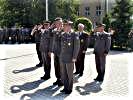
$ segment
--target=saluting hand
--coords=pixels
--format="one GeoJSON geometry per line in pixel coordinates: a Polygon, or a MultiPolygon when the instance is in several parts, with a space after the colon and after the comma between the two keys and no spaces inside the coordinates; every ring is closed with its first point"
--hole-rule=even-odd
{"type": "Polygon", "coordinates": [[[55,23],[51,23],[53,24],[49,27],[51,28],[54,28],[55,27],[55,23]]]}
{"type": "Polygon", "coordinates": [[[84,53],[86,53],[86,51],[81,52],[84,53]]]}
{"type": "Polygon", "coordinates": [[[76,59],[72,59],[72,62],[76,62],[76,59]]]}
{"type": "Polygon", "coordinates": [[[43,26],[44,25],[39,25],[38,30],[41,30],[43,26]]]}

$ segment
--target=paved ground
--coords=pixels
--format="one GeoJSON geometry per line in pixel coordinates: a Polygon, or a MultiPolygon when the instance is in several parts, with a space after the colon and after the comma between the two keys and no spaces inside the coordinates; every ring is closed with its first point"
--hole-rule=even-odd
{"type": "Polygon", "coordinates": [[[109,96],[110,97],[128,97],[129,93],[129,83],[128,62],[128,58],[132,53],[121,52],[117,51],[111,51],[107,58],[106,70],[105,79],[102,85],[96,84],[93,80],[97,75],[95,67],[94,55],[92,53],[93,49],[88,49],[86,54],[84,75],[82,77],[74,76],[74,85],[72,94],[68,95],[65,95],[59,92],[64,87],[57,87],[52,85],[52,84],[56,79],[54,74],[53,59],[52,62],[51,79],[44,81],[40,80],[40,77],[43,76],[43,67],[35,67],[35,66],[38,62],[38,61],[35,49],[35,44],[22,44],[20,45],[0,45],[0,51],[1,49],[0,58],[0,65],[4,64],[4,80],[3,84],[4,88],[4,98],[7,98],[7,100],[11,100],[13,97],[13,100],[65,100],[72,100],[76,98],[81,99],[79,98],[83,99],[82,98],[86,100],[91,97],[98,97],[96,98],[109,96]]]}

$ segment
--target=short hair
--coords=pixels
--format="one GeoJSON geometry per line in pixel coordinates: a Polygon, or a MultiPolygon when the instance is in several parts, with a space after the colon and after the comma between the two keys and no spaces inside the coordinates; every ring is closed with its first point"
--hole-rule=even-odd
{"type": "Polygon", "coordinates": [[[47,20],[43,21],[43,24],[50,24],[52,22],[50,21],[45,21],[47,20]]]}
{"type": "Polygon", "coordinates": [[[65,20],[64,19],[63,24],[72,25],[73,23],[73,22],[69,20],[65,20]]]}
{"type": "Polygon", "coordinates": [[[98,28],[99,27],[103,27],[101,26],[105,27],[106,25],[102,23],[98,23],[96,27],[98,28]]]}
{"type": "Polygon", "coordinates": [[[84,28],[84,24],[80,23],[78,25],[79,28],[80,26],[84,28]]]}

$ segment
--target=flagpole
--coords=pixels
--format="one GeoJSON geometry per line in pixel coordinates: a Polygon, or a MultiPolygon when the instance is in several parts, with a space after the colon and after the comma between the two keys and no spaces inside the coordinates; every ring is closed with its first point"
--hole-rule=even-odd
{"type": "Polygon", "coordinates": [[[107,15],[108,11],[108,0],[105,0],[105,12],[107,15]]]}
{"type": "Polygon", "coordinates": [[[48,20],[48,0],[46,0],[46,20],[48,20]]]}

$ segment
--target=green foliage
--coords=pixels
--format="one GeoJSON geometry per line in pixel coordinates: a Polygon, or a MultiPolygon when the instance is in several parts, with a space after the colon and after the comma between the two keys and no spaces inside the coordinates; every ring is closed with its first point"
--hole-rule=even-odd
{"type": "Polygon", "coordinates": [[[31,3],[30,5],[31,0],[1,0],[0,4],[1,10],[0,16],[3,16],[0,18],[0,22],[1,26],[5,26],[9,27],[13,26],[17,23],[21,25],[31,24],[30,20],[28,20],[32,17],[30,15],[30,11],[31,3]]]}
{"type": "Polygon", "coordinates": [[[120,48],[126,47],[127,49],[128,43],[128,32],[129,34],[131,27],[132,29],[133,22],[131,21],[131,17],[133,14],[133,1],[131,0],[116,0],[116,4],[113,10],[112,14],[114,21],[112,23],[113,28],[115,29],[114,38],[114,45],[118,46],[120,48]]]}
{"type": "Polygon", "coordinates": [[[78,24],[81,23],[85,25],[85,31],[90,32],[92,31],[92,23],[88,18],[82,17],[77,19],[76,19],[74,27],[77,31],[78,29],[78,24]]]}
{"type": "Polygon", "coordinates": [[[111,26],[111,18],[109,14],[106,14],[103,18],[103,23],[106,25],[105,30],[107,33],[108,31],[108,30],[111,26]]]}
{"type": "Polygon", "coordinates": [[[59,16],[63,18],[64,19],[68,19],[74,21],[77,16],[76,15],[76,7],[79,6],[79,2],[78,1],[80,0],[75,1],[77,0],[49,0],[49,13],[50,11],[49,15],[49,19],[52,20],[56,17],[59,16]]]}
{"type": "MultiPolygon", "coordinates": [[[[45,18],[45,0],[0,0],[0,24],[1,26],[5,26],[10,27],[16,25],[14,24],[18,24],[20,26],[30,26],[41,22],[46,19],[45,18]]],[[[78,0],[77,1],[73,0],[48,0],[49,20],[52,20],[59,16],[64,18],[66,19],[70,18],[68,19],[74,20],[76,17],[76,11],[75,9],[78,5],[78,0]]]]}

